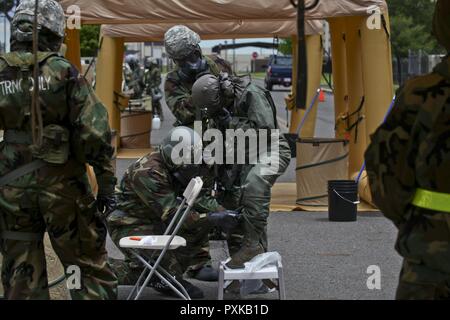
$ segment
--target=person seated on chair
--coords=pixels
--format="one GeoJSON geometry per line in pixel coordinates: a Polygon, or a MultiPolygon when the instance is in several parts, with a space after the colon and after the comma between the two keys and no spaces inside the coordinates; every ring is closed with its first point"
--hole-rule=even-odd
{"type": "MultiPolygon", "coordinates": [[[[191,179],[198,176],[205,180],[209,174],[210,167],[203,164],[187,164],[198,163],[198,156],[202,156],[202,144],[201,137],[191,129],[186,127],[179,127],[172,130],[157,150],[140,159],[129,167],[120,183],[116,193],[117,201],[117,209],[106,218],[109,234],[119,248],[120,239],[130,236],[147,235],[162,235],[165,231],[180,204],[184,192],[191,179]],[[180,150],[192,150],[188,157],[186,152],[180,152],[180,150]]],[[[214,198],[203,193],[197,200],[193,210],[187,218],[180,230],[178,235],[186,239],[188,245],[173,251],[168,251],[163,260],[162,266],[172,274],[185,288],[191,298],[203,298],[202,290],[182,278],[183,274],[191,267],[205,273],[216,272],[210,266],[208,271],[203,268],[209,259],[209,249],[203,245],[208,243],[208,235],[211,229],[207,216],[208,212],[223,211],[214,198]]],[[[124,253],[126,261],[110,259],[110,263],[119,279],[119,285],[134,285],[139,277],[143,270],[142,264],[130,254],[124,253]]],[[[150,286],[160,292],[167,294],[172,294],[171,289],[158,280],[152,281],[150,286]]]]}
{"type": "Polygon", "coordinates": [[[245,151],[239,148],[239,143],[227,141],[225,145],[225,151],[233,153],[234,160],[238,158],[238,154],[245,155],[247,159],[244,164],[229,164],[221,169],[222,184],[225,188],[224,197],[219,199],[220,203],[229,209],[239,210],[241,223],[243,230],[243,239],[238,235],[233,239],[238,239],[240,243],[229,241],[231,260],[226,266],[234,269],[243,268],[245,263],[268,249],[267,236],[267,225],[271,196],[271,189],[275,182],[286,170],[290,163],[291,155],[289,144],[285,138],[279,134],[275,105],[269,92],[240,77],[223,74],[217,76],[210,74],[200,77],[194,84],[192,90],[192,102],[194,106],[206,112],[208,118],[212,120],[213,125],[223,133],[228,133],[230,129],[237,135],[239,131],[247,133],[251,130],[259,137],[260,147],[263,129],[270,139],[265,152],[261,149],[257,150],[258,154],[253,154],[253,147],[246,142],[245,151]],[[250,160],[254,155],[258,156],[259,162],[254,164],[250,160]],[[265,157],[271,161],[261,161],[261,156],[265,157]]]}

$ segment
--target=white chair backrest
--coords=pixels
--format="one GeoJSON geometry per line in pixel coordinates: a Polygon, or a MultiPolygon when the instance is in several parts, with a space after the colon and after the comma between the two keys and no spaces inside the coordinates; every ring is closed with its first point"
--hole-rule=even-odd
{"type": "Polygon", "coordinates": [[[203,180],[199,177],[192,179],[183,194],[184,197],[189,206],[193,206],[202,189],[203,185],[203,180]]]}

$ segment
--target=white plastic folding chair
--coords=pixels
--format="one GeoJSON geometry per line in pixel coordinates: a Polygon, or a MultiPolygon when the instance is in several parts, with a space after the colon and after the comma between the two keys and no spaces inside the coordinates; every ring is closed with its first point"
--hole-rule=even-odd
{"type": "Polygon", "coordinates": [[[178,232],[192,208],[203,187],[203,182],[201,178],[197,177],[190,182],[183,195],[183,200],[173,218],[170,224],[163,235],[138,235],[122,238],[120,241],[120,247],[129,250],[144,266],[144,270],[127,298],[129,300],[133,299],[138,300],[142,295],[146,287],[154,275],[155,275],[175,292],[181,298],[185,300],[190,300],[189,295],[181,284],[167,271],[160,265],[166,253],[170,250],[174,250],[187,245],[184,238],[177,236],[178,232]],[[153,253],[149,256],[144,253],[148,250],[152,250],[153,253]],[[156,252],[160,252],[158,258],[153,263],[156,252]],[[187,205],[180,219],[178,220],[183,208],[187,205]]]}

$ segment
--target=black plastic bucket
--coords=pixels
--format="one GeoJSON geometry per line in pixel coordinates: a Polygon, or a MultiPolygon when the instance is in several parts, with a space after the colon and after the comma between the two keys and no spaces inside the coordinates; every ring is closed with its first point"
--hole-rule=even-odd
{"type": "Polygon", "coordinates": [[[353,222],[357,220],[357,204],[359,203],[358,198],[358,185],[355,181],[351,180],[340,180],[336,181],[329,181],[328,184],[329,210],[329,220],[337,222],[353,222]]]}

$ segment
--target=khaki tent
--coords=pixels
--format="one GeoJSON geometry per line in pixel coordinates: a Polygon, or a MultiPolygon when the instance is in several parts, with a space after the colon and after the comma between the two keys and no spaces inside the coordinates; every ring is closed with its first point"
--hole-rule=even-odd
{"type": "MultiPolygon", "coordinates": [[[[249,21],[223,22],[218,22],[186,23],[185,25],[199,34],[203,40],[230,38],[250,38],[273,37],[288,38],[297,34],[297,26],[295,21],[249,21]]],[[[106,25],[102,27],[102,35],[116,38],[123,38],[125,42],[159,41],[163,40],[165,32],[176,23],[161,23],[159,24],[118,25],[106,25]]],[[[317,20],[307,22],[306,35],[320,34],[323,31],[322,22],[317,20]]]]}
{"type": "MultiPolygon", "coordinates": [[[[60,0],[61,4],[67,9],[72,5],[77,5],[81,10],[82,22],[88,24],[99,24],[110,25],[103,28],[103,44],[99,57],[97,73],[97,93],[109,108],[111,125],[120,132],[120,118],[114,106],[114,91],[120,91],[124,41],[147,41],[161,39],[164,29],[174,24],[189,24],[206,39],[250,37],[283,36],[292,34],[294,42],[294,56],[297,56],[295,42],[296,9],[292,5],[290,0],[131,0],[124,1],[120,0],[60,0]]],[[[350,119],[340,122],[346,126],[341,134],[350,137],[350,175],[357,171],[363,162],[363,156],[371,135],[382,121],[393,96],[393,84],[389,27],[389,21],[386,2],[382,0],[320,0],[318,6],[305,14],[308,20],[326,19],[330,24],[332,43],[333,74],[336,117],[345,119],[350,114],[350,119]],[[359,119],[363,120],[355,127],[359,129],[345,132],[349,124],[355,123],[359,119]]],[[[321,38],[312,32],[307,38],[308,48],[307,56],[309,76],[308,83],[308,100],[312,101],[315,92],[320,84],[322,57],[321,38]]],[[[79,31],[68,30],[69,57],[75,62],[79,61],[79,31]]],[[[292,109],[292,117],[291,130],[294,132],[305,111],[295,108],[294,99],[290,99],[289,105],[292,109]]],[[[315,121],[308,121],[301,131],[301,137],[313,136],[315,121]]],[[[309,117],[314,120],[316,115],[313,111],[309,117]]],[[[297,77],[294,72],[294,84],[297,77]]],[[[314,1],[309,0],[307,6],[314,1]]]]}
{"type": "MultiPolygon", "coordinates": [[[[290,0],[186,0],[182,1],[176,0],[85,0],[61,0],[60,3],[66,8],[76,4],[81,10],[83,24],[145,24],[168,23],[185,23],[215,21],[224,21],[235,22],[240,20],[247,21],[281,21],[296,20],[296,10],[292,5],[290,0]]],[[[307,13],[307,19],[321,19],[333,17],[367,15],[369,6],[377,6],[386,11],[386,3],[382,0],[320,0],[319,5],[307,13]]],[[[314,1],[308,0],[307,5],[314,1]]]]}

